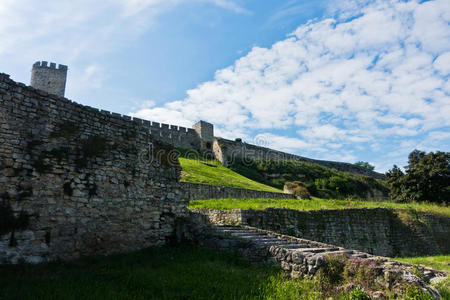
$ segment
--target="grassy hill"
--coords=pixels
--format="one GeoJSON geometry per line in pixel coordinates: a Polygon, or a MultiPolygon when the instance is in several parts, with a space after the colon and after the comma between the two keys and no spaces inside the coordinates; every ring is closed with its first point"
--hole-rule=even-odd
{"type": "Polygon", "coordinates": [[[230,167],[230,169],[252,180],[281,189],[287,181],[295,181],[300,183],[314,196],[322,198],[338,198],[342,199],[351,196],[355,196],[363,198],[375,190],[387,196],[388,192],[388,188],[383,180],[375,179],[369,176],[354,174],[340,171],[322,166],[317,164],[307,162],[280,160],[272,160],[257,159],[250,162],[248,161],[244,162],[237,160],[230,167]]]}
{"type": "Polygon", "coordinates": [[[324,167],[313,163],[281,160],[267,160],[259,159],[249,162],[244,162],[237,160],[228,168],[223,166],[216,160],[212,159],[212,155],[207,153],[202,154],[198,152],[180,148],[176,148],[180,153],[180,163],[182,167],[181,181],[212,185],[232,187],[274,192],[281,192],[285,183],[293,181],[307,189],[311,195],[321,198],[333,198],[344,199],[350,196],[363,198],[375,191],[386,196],[388,191],[385,182],[368,176],[351,174],[324,167]]]}
{"type": "Polygon", "coordinates": [[[189,159],[180,157],[179,160],[182,167],[181,181],[206,184],[211,185],[225,186],[239,188],[282,193],[281,190],[255,181],[241,175],[223,166],[216,160],[189,159]]]}

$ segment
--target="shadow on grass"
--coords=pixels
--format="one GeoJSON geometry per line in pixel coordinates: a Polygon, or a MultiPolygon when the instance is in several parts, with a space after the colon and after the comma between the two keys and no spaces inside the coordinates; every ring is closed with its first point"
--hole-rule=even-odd
{"type": "Polygon", "coordinates": [[[212,251],[189,245],[179,245],[170,247],[150,248],[132,253],[102,257],[87,257],[71,262],[60,262],[32,265],[0,266],[0,299],[268,299],[285,299],[290,297],[310,299],[309,294],[316,294],[313,284],[286,279],[277,269],[256,267],[240,260],[235,254],[212,251]]]}

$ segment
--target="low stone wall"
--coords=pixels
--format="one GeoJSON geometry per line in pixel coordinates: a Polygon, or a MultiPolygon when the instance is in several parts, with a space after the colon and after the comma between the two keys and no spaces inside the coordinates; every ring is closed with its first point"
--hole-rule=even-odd
{"type": "Polygon", "coordinates": [[[252,190],[239,188],[235,188],[222,186],[217,186],[201,184],[185,182],[181,182],[181,187],[183,190],[187,199],[192,200],[220,199],[225,198],[258,198],[289,199],[293,199],[297,198],[294,195],[290,194],[271,192],[252,190]]]}
{"type": "Polygon", "coordinates": [[[405,212],[400,212],[382,208],[372,209],[352,209],[340,210],[302,211],[283,209],[273,209],[269,208],[264,210],[220,210],[194,209],[193,211],[206,215],[211,223],[224,225],[237,224],[243,224],[311,240],[337,245],[349,249],[355,249],[376,255],[389,256],[410,256],[446,254],[450,253],[450,218],[431,215],[420,215],[418,220],[415,216],[410,216],[405,212]]]}

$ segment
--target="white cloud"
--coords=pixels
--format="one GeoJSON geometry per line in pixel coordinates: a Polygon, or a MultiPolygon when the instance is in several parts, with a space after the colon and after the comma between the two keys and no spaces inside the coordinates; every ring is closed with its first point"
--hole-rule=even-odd
{"type": "Polygon", "coordinates": [[[450,124],[450,86],[448,82],[450,39],[450,7],[447,0],[437,0],[424,2],[392,0],[388,1],[342,1],[339,8],[331,9],[334,17],[318,21],[312,21],[297,28],[291,35],[268,48],[256,48],[229,67],[216,72],[214,80],[206,82],[187,92],[187,96],[184,100],[168,103],[163,106],[139,111],[135,114],[154,120],[161,118],[168,122],[183,122],[186,126],[201,118],[216,124],[220,132],[244,131],[248,136],[256,136],[259,130],[265,130],[272,140],[272,147],[291,150],[302,155],[305,144],[310,146],[305,153],[315,156],[322,149],[334,150],[329,156],[349,159],[358,158],[349,150],[359,148],[361,153],[367,152],[377,156],[376,165],[387,165],[381,161],[388,158],[391,148],[405,140],[413,140],[417,146],[420,137],[432,132],[445,132],[450,124]],[[372,149],[381,149],[374,154],[372,149]],[[393,145],[383,148],[379,145],[393,145]]]}
{"type": "MultiPolygon", "coordinates": [[[[99,75],[102,68],[102,61],[107,54],[119,51],[133,42],[155,24],[158,16],[180,4],[187,3],[205,3],[238,13],[249,13],[231,0],[104,0],[100,1],[82,0],[60,0],[56,1],[48,0],[37,1],[33,0],[0,0],[0,66],[3,71],[7,71],[6,66],[14,65],[19,70],[29,70],[30,65],[38,59],[59,62],[74,67],[78,70],[86,70],[95,66],[99,75]]],[[[73,71],[70,76],[71,83],[68,87],[67,94],[71,95],[74,89],[79,92],[90,87],[97,88],[102,81],[95,79],[96,83],[85,86],[76,86],[76,82],[85,84],[84,71],[73,71]]]]}
{"type": "Polygon", "coordinates": [[[450,52],[446,52],[442,54],[434,61],[434,68],[442,74],[440,75],[446,76],[450,74],[450,52]]]}

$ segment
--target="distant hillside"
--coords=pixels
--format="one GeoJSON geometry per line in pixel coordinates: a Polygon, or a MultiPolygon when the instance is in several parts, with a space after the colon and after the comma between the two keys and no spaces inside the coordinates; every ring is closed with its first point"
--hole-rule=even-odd
{"type": "Polygon", "coordinates": [[[316,164],[307,162],[279,160],[267,160],[257,159],[252,161],[244,161],[236,160],[230,167],[230,169],[252,180],[281,189],[287,181],[299,181],[304,185],[313,196],[324,198],[344,198],[348,196],[357,196],[362,198],[366,198],[368,193],[387,196],[388,189],[384,181],[368,176],[339,171],[316,164]]]}
{"type": "Polygon", "coordinates": [[[345,198],[349,196],[356,196],[362,198],[367,198],[368,194],[375,198],[386,197],[389,193],[384,181],[368,176],[339,171],[313,163],[287,160],[267,160],[259,159],[248,161],[235,160],[229,167],[223,167],[219,161],[212,159],[212,155],[202,154],[196,151],[177,148],[180,153],[180,163],[182,167],[182,181],[205,184],[274,192],[282,192],[284,185],[287,181],[297,181],[307,188],[311,195],[322,198],[345,198]]]}

